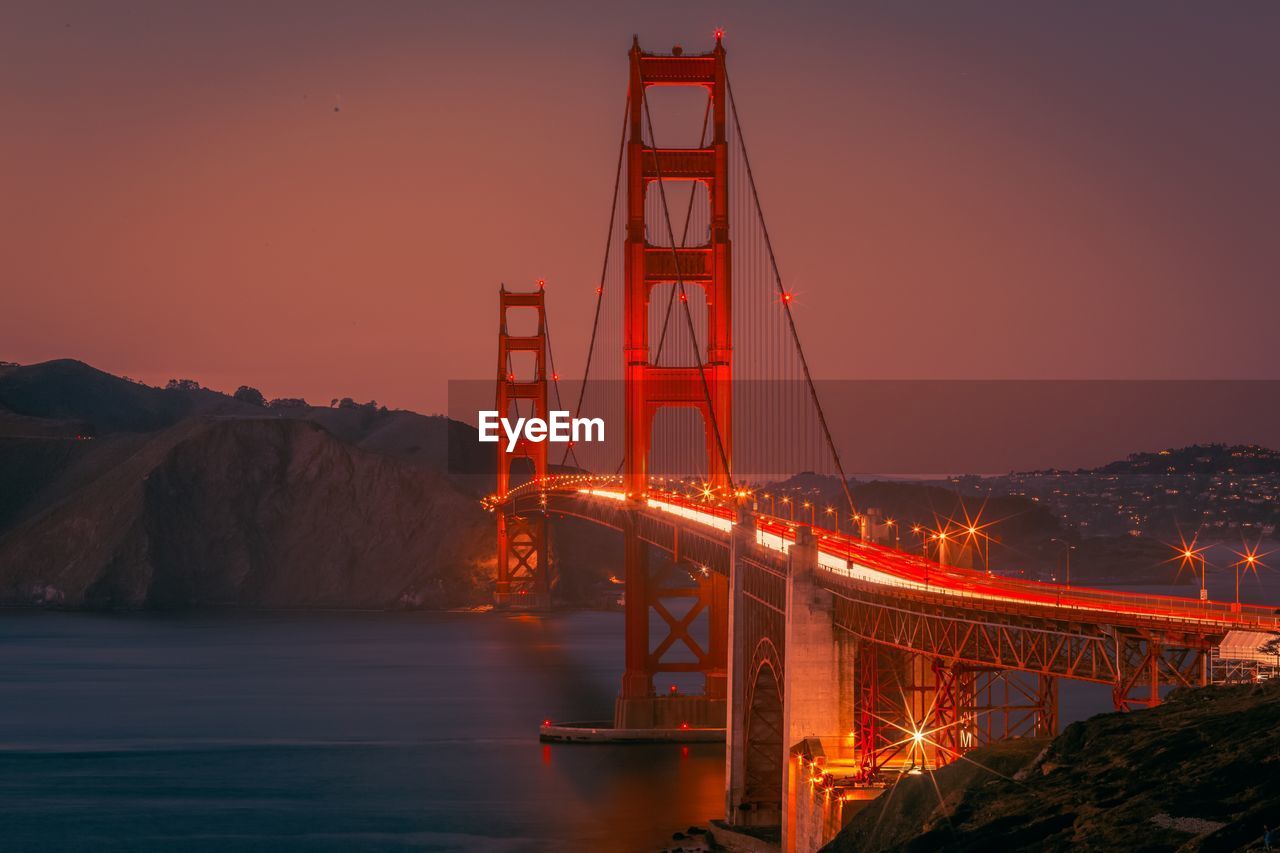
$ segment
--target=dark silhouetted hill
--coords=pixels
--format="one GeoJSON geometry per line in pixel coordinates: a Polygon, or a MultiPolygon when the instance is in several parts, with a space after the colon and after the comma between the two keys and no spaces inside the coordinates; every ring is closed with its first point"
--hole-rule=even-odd
{"type": "Polygon", "coordinates": [[[1045,748],[1045,740],[1011,741],[981,749],[935,773],[908,777],[853,818],[825,850],[829,853],[956,851],[1027,851],[1231,851],[1259,849],[1264,824],[1275,827],[1280,813],[1280,683],[1176,691],[1165,704],[1151,710],[1106,714],[1073,724],[1045,748]]]}
{"type": "Polygon", "coordinates": [[[0,591],[0,602],[93,607],[176,607],[210,605],[345,607],[450,606],[486,601],[492,568],[492,520],[476,499],[492,487],[493,457],[476,442],[473,428],[446,418],[360,406],[334,408],[297,405],[266,407],[186,383],[159,389],[116,377],[76,361],[0,367],[0,591]]]}
{"type": "Polygon", "coordinates": [[[82,424],[89,430],[104,433],[123,431],[152,431],[165,428],[195,414],[243,413],[252,408],[221,393],[206,389],[172,390],[152,387],[108,374],[79,361],[64,359],[0,370],[0,406],[16,415],[45,420],[82,424]]]}

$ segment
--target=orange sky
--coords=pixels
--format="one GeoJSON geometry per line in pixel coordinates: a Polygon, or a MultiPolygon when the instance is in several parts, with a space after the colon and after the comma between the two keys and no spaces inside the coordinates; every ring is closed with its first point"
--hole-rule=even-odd
{"type": "Polygon", "coordinates": [[[1280,75],[1280,5],[1251,1],[1215,7],[1178,3],[1106,4],[877,4],[677,3],[656,4],[540,3],[87,3],[19,4],[0,14],[0,276],[0,359],[28,362],[67,356],[155,383],[181,375],[227,391],[251,383],[270,396],[353,397],[427,411],[444,410],[447,379],[488,376],[493,366],[496,287],[547,278],[561,373],[579,372],[602,251],[631,32],[651,49],[706,49],[713,26],[724,25],[733,81],[782,268],[800,295],[796,314],[818,373],[829,378],[1275,377],[1280,123],[1273,88],[1280,75]]]}

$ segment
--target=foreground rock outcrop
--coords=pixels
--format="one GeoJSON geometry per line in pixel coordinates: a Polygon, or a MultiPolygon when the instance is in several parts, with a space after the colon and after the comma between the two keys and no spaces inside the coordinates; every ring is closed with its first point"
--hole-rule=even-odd
{"type": "Polygon", "coordinates": [[[1013,741],[973,752],[968,762],[956,763],[931,775],[909,777],[856,816],[825,850],[837,853],[887,851],[1233,851],[1257,846],[1264,826],[1280,824],[1280,683],[1178,691],[1155,710],[1106,714],[1073,724],[1054,741],[1013,741]]]}

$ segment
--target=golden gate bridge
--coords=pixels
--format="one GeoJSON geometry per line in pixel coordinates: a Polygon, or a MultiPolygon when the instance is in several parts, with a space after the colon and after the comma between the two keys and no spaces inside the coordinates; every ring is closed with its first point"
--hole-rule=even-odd
{"type": "MultiPolygon", "coordinates": [[[[553,467],[546,442],[499,443],[497,489],[485,504],[496,513],[498,554],[495,594],[498,606],[539,607],[550,603],[554,566],[549,557],[548,522],[576,518],[621,532],[625,571],[624,668],[610,737],[689,739],[722,732],[726,742],[726,821],[736,827],[779,827],[784,850],[815,850],[838,831],[848,805],[874,797],[901,774],[937,768],[986,743],[1009,737],[1056,734],[1060,679],[1108,685],[1117,710],[1157,705],[1168,688],[1208,684],[1219,648],[1280,631],[1280,611],[1267,607],[1110,591],[1000,576],[901,551],[887,543],[776,513],[761,500],[760,481],[806,470],[837,475],[850,516],[857,511],[809,369],[764,215],[727,69],[720,32],[707,54],[647,53],[634,41],[609,221],[583,380],[565,390],[555,366],[542,283],[532,293],[501,290],[496,403],[498,413],[547,418],[551,402],[626,425],[622,443],[568,444],[553,467]],[[653,108],[676,90],[700,98],[701,129],[691,146],[660,145],[653,108]],[[657,676],[670,673],[701,675],[701,694],[655,690],[657,676]],[[534,315],[527,332],[514,333],[509,314],[522,311],[534,315]]],[[[547,722],[544,737],[576,739],[574,730],[547,722]]]]}

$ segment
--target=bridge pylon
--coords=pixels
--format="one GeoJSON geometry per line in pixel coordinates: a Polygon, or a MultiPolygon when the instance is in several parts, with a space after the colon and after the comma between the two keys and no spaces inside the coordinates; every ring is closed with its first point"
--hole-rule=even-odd
{"type": "MultiPolygon", "coordinates": [[[[703,418],[709,486],[723,495],[731,488],[732,359],[727,123],[728,103],[724,48],[718,36],[712,52],[700,55],[645,53],[635,41],[630,52],[629,133],[626,148],[626,225],[624,285],[625,432],[624,485],[628,498],[640,502],[648,492],[654,420],[659,410],[670,407],[694,408],[703,418]],[[705,351],[698,353],[696,365],[657,365],[649,347],[650,300],[655,285],[678,286],[683,301],[700,291],[706,303],[705,351]],[[698,148],[663,148],[654,139],[645,93],[655,85],[705,88],[710,102],[710,145],[698,148]],[[646,222],[646,193],[664,193],[663,181],[693,181],[706,192],[710,219],[709,238],[701,245],[681,246],[651,243],[649,233],[675,239],[669,221],[646,222]]],[[[680,563],[651,567],[647,547],[634,528],[625,531],[625,670],[614,720],[618,728],[724,725],[727,671],[728,578],[680,563]],[[706,680],[702,702],[655,694],[654,677],[664,672],[701,672],[706,680]],[[705,612],[709,636],[701,642],[689,630],[693,618],[705,612]],[[665,636],[651,636],[651,614],[659,615],[665,636]],[[676,663],[665,654],[674,648],[692,652],[676,663]],[[682,573],[696,580],[680,584],[682,573]]]]}
{"type": "MultiPolygon", "coordinates": [[[[522,416],[548,419],[546,314],[543,289],[540,281],[538,290],[533,292],[509,292],[502,286],[499,293],[500,312],[498,342],[498,360],[495,407],[501,417],[511,417],[517,409],[522,416]],[[536,333],[529,335],[514,335],[509,332],[508,313],[510,309],[533,310],[537,317],[536,333]],[[532,375],[517,375],[514,353],[532,353],[532,375]]],[[[551,601],[552,569],[549,561],[546,516],[544,512],[533,511],[522,514],[497,513],[497,568],[495,584],[495,605],[502,607],[547,607],[551,601]]],[[[522,435],[511,450],[504,439],[497,443],[496,494],[506,496],[512,488],[512,468],[518,458],[531,461],[531,483],[545,482],[547,474],[547,443],[532,442],[522,435]]]]}

